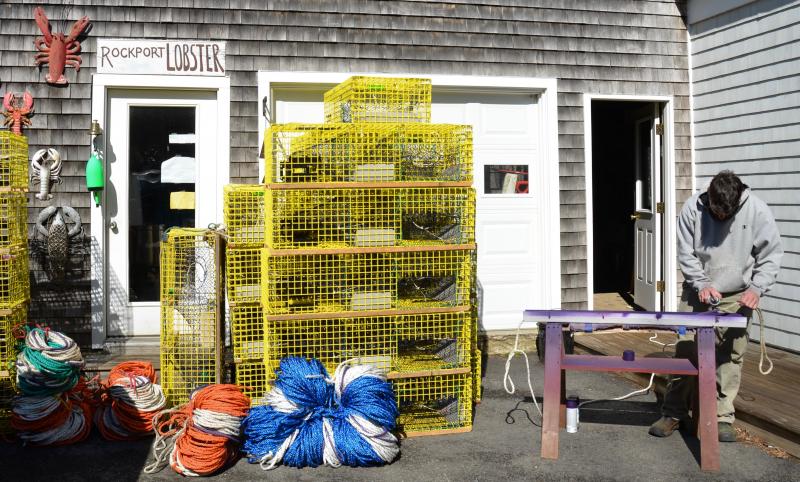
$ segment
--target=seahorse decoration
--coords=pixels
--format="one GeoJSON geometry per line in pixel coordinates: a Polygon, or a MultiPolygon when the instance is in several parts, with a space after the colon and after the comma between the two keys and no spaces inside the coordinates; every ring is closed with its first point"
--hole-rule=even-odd
{"type": "Polygon", "coordinates": [[[62,164],[59,152],[55,148],[39,149],[33,156],[31,162],[32,171],[31,176],[31,181],[35,184],[40,184],[39,193],[34,196],[38,199],[44,201],[52,199],[53,195],[49,193],[51,183],[59,185],[62,181],[60,175],[62,164]]]}

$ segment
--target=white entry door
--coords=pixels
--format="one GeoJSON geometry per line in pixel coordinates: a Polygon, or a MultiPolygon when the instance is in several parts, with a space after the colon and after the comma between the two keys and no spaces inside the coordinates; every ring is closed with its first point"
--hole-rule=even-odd
{"type": "Polygon", "coordinates": [[[661,215],[656,206],[661,197],[661,140],[664,136],[657,133],[657,126],[661,124],[660,106],[654,103],[653,114],[636,122],[635,211],[632,216],[635,220],[634,227],[635,232],[634,243],[634,300],[636,304],[648,311],[656,311],[661,309],[660,293],[657,289],[657,283],[661,278],[661,215]]]}
{"type": "Polygon", "coordinates": [[[105,218],[107,225],[107,295],[108,305],[107,328],[109,336],[157,335],[159,331],[160,267],[160,242],[166,230],[172,226],[203,227],[217,221],[218,203],[216,158],[217,146],[217,101],[215,92],[193,91],[110,90],[108,100],[106,161],[108,168],[107,176],[105,218]]]}

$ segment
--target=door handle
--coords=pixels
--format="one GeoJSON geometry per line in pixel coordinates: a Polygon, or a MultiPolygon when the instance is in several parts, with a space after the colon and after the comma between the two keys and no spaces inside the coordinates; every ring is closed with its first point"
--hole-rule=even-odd
{"type": "Polygon", "coordinates": [[[636,212],[638,213],[631,214],[630,217],[631,220],[637,220],[641,218],[641,217],[640,213],[636,212]]]}
{"type": "Polygon", "coordinates": [[[118,228],[115,220],[111,220],[109,224],[109,229],[114,232],[116,233],[118,228]]]}

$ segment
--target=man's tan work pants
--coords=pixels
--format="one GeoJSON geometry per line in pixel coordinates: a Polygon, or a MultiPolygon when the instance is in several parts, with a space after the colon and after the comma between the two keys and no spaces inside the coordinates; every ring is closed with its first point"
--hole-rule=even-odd
{"type": "MultiPolygon", "coordinates": [[[[734,401],[740,388],[742,364],[748,343],[748,331],[752,314],[752,310],[737,304],[742,292],[725,294],[716,309],[725,312],[733,313],[737,312],[748,317],[747,328],[716,328],[716,343],[717,417],[719,422],[734,423],[734,401]]],[[[672,376],[668,385],[662,409],[664,415],[679,419],[687,419],[691,399],[695,392],[696,376],[672,376]]],[[[690,288],[684,288],[679,306],[679,311],[686,312],[708,311],[711,307],[700,302],[696,291],[690,288]]],[[[696,346],[694,333],[678,336],[675,358],[687,358],[696,362],[696,346]]]]}

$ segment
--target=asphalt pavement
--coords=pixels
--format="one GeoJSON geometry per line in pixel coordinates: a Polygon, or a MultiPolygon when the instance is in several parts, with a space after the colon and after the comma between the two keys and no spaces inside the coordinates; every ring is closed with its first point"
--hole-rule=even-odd
{"type": "MultiPolygon", "coordinates": [[[[581,408],[581,427],[576,434],[561,433],[559,460],[540,459],[540,417],[530,400],[523,361],[519,357],[514,360],[511,373],[518,390],[513,396],[503,390],[504,357],[490,357],[485,368],[483,400],[476,408],[473,430],[465,434],[407,439],[403,441],[400,458],[390,465],[376,468],[316,468],[296,469],[282,466],[267,473],[243,459],[214,478],[222,480],[317,481],[515,481],[520,480],[617,481],[733,480],[800,481],[800,465],[798,461],[774,458],[753,445],[739,443],[721,444],[721,472],[704,474],[699,467],[699,444],[692,436],[677,433],[664,440],[647,435],[647,427],[659,416],[655,396],[651,394],[626,401],[598,403],[581,408]]],[[[94,433],[88,442],[66,447],[35,448],[0,442],[0,481],[32,481],[45,480],[72,481],[99,480],[120,482],[134,480],[178,480],[182,478],[168,467],[154,475],[143,474],[142,469],[149,455],[150,441],[106,442],[94,433]]],[[[638,388],[629,381],[610,374],[569,372],[567,379],[567,393],[580,396],[581,400],[616,397],[638,388]]],[[[540,401],[543,382],[543,366],[532,356],[531,365],[534,390],[540,401]]]]}

